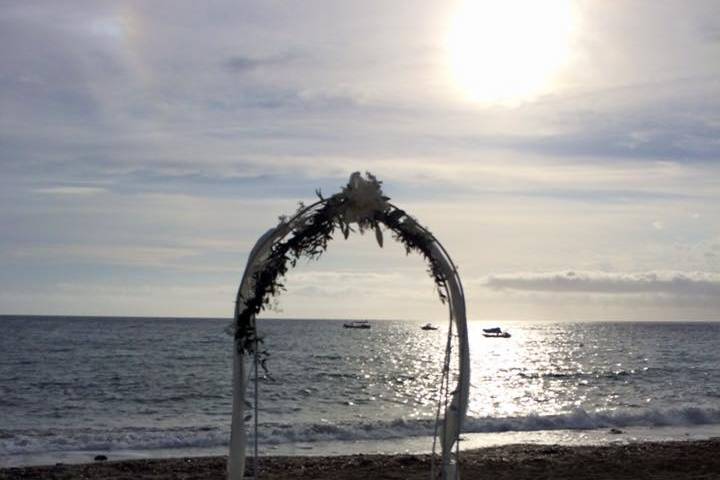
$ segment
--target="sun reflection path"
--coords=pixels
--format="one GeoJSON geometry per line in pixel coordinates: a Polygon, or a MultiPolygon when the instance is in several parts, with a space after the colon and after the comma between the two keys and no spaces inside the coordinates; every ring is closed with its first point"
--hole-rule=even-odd
{"type": "Polygon", "coordinates": [[[587,367],[577,357],[568,354],[568,344],[574,342],[581,345],[579,340],[568,338],[559,332],[530,326],[514,329],[512,339],[484,338],[479,325],[474,325],[470,330],[471,347],[474,354],[471,401],[469,408],[469,416],[484,418],[526,417],[530,415],[550,415],[572,410],[584,405],[587,399],[587,389],[583,388],[580,378],[587,367]],[[569,376],[578,376],[578,382],[567,382],[569,376]]]}

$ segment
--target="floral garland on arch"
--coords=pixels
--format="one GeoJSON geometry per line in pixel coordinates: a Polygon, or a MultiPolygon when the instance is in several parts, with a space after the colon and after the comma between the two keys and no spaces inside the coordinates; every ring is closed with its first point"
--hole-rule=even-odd
{"type": "Polygon", "coordinates": [[[365,179],[358,171],[351,175],[347,185],[338,193],[325,199],[320,191],[316,191],[319,201],[307,207],[301,203],[293,218],[282,217],[275,230],[281,238],[290,235],[287,239],[272,244],[269,254],[260,268],[252,274],[252,287],[248,295],[238,295],[238,301],[243,303],[236,308],[235,336],[238,353],[254,353],[259,340],[254,317],[271,305],[271,299],[285,289],[282,281],[289,268],[294,267],[301,258],[317,260],[327,249],[338,229],[346,239],[356,226],[360,234],[373,229],[379,246],[383,247],[383,234],[379,224],[384,224],[392,233],[395,239],[403,244],[407,254],[414,252],[420,253],[428,263],[428,272],[435,283],[441,302],[446,303],[448,296],[446,274],[434,258],[432,252],[433,234],[405,212],[389,203],[389,197],[384,196],[381,188],[382,182],[367,171],[365,179]]]}

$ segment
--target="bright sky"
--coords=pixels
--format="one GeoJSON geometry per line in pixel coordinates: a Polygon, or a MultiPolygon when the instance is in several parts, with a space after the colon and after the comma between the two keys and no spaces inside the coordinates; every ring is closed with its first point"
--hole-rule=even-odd
{"type": "MultiPolygon", "coordinates": [[[[720,34],[720,3],[713,0],[446,2],[329,1],[93,2],[3,2],[0,16],[0,313],[130,315],[231,316],[238,281],[252,243],[282,214],[294,212],[298,200],[311,201],[317,188],[334,194],[355,170],[371,171],[383,180],[386,194],[435,232],[460,267],[471,320],[717,320],[720,309],[720,34]]],[[[287,278],[288,291],[272,316],[442,319],[446,316],[420,258],[408,257],[391,241],[380,251],[372,236],[336,241],[322,262],[301,265],[287,278]]]]}

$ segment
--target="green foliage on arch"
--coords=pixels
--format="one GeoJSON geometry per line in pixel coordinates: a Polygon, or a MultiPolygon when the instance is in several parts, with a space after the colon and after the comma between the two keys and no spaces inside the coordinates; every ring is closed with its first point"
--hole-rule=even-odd
{"type": "Polygon", "coordinates": [[[327,249],[328,245],[339,230],[346,239],[355,229],[361,233],[373,229],[380,247],[383,243],[381,224],[391,231],[394,239],[404,245],[407,254],[414,252],[421,254],[428,264],[428,272],[436,286],[441,302],[445,303],[448,296],[446,275],[433,257],[432,247],[437,241],[430,232],[404,211],[392,205],[382,193],[381,184],[372,174],[367,173],[367,180],[358,173],[354,173],[346,187],[340,192],[325,199],[320,192],[316,192],[320,200],[308,208],[301,204],[296,214],[290,220],[282,216],[278,228],[285,232],[282,240],[273,244],[269,255],[260,269],[253,274],[253,288],[249,298],[237,299],[243,303],[242,308],[238,308],[235,323],[235,339],[240,353],[253,353],[258,339],[255,324],[255,316],[270,306],[271,299],[285,290],[282,277],[301,259],[318,260],[327,249]]]}

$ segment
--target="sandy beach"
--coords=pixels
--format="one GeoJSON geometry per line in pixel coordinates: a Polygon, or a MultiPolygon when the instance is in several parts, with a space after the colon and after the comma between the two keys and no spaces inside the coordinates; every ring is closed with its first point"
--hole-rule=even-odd
{"type": "MultiPolygon", "coordinates": [[[[692,479],[720,479],[720,438],[704,441],[653,443],[641,443],[624,445],[567,447],[540,445],[513,445],[462,452],[462,479],[590,479],[594,480],[651,479],[665,480],[692,479]]],[[[259,463],[260,478],[270,480],[310,479],[325,480],[338,480],[399,479],[417,480],[429,478],[430,460],[429,455],[354,455],[331,457],[263,457],[259,463]]],[[[43,466],[5,469],[0,470],[0,480],[35,479],[57,479],[114,480],[147,479],[224,480],[226,461],[224,457],[197,457],[190,458],[95,462],[91,464],[43,466]]]]}

